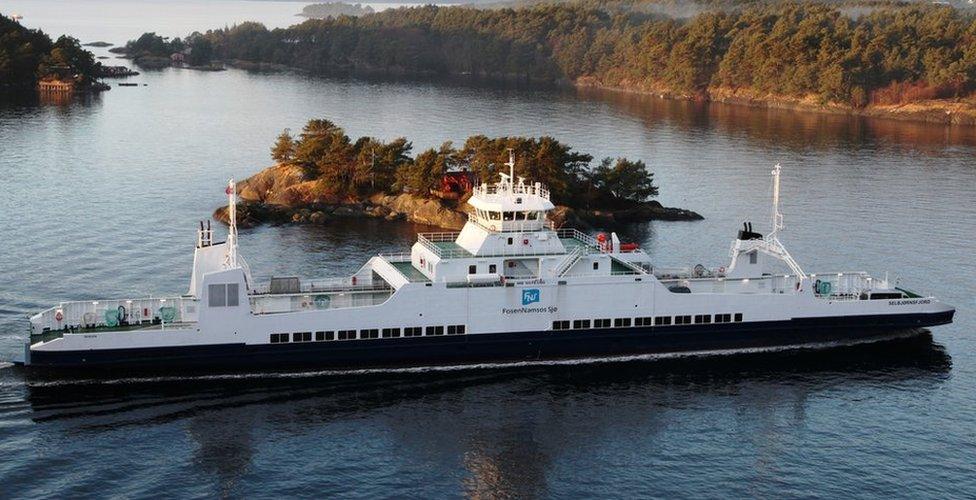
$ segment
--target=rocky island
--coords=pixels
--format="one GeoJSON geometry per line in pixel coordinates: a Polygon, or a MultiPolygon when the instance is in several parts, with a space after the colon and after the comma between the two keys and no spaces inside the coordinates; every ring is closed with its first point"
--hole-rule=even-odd
{"type": "MultiPolygon", "coordinates": [[[[402,137],[387,143],[365,136],[353,142],[341,128],[327,120],[311,120],[296,139],[287,130],[281,134],[272,149],[272,157],[277,163],[238,183],[238,219],[242,227],[265,223],[325,224],[337,218],[370,217],[407,221],[457,230],[466,222],[471,187],[482,179],[495,179],[510,150],[516,154],[516,174],[548,184],[557,208],[551,215],[557,227],[566,224],[583,227],[607,227],[622,223],[656,220],[701,220],[702,216],[689,210],[667,207],[649,199],[659,191],[644,162],[606,158],[591,168],[592,156],[574,151],[550,137],[530,138],[472,136],[458,149],[449,142],[411,157],[412,144],[402,137]]],[[[220,207],[214,214],[216,219],[227,222],[226,207],[220,207]]]]}
{"type": "Polygon", "coordinates": [[[0,94],[39,91],[41,95],[52,94],[69,97],[75,93],[99,92],[111,88],[97,80],[101,76],[102,66],[89,51],[85,50],[77,39],[63,35],[53,42],[47,34],[39,30],[26,28],[15,19],[0,13],[0,94]]]}

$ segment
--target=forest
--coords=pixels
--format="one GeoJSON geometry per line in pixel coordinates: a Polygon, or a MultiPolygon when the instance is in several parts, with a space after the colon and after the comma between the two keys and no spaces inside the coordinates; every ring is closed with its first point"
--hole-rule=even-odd
{"type": "Polygon", "coordinates": [[[561,3],[539,2],[516,8],[479,8],[468,6],[428,6],[392,9],[364,16],[309,20],[289,28],[269,30],[260,24],[248,23],[203,33],[215,58],[286,65],[320,74],[378,73],[397,75],[460,75],[531,82],[581,83],[706,98],[715,89],[743,89],[764,95],[803,97],[857,108],[872,103],[890,103],[970,95],[976,81],[976,23],[972,14],[949,5],[887,1],[845,3],[717,1],[693,4],[698,12],[688,17],[674,17],[665,13],[683,4],[674,2],[581,0],[561,3]]]}
{"type": "Polygon", "coordinates": [[[67,36],[61,36],[55,41],[40,30],[29,29],[0,13],[0,90],[26,90],[35,88],[39,80],[47,78],[72,79],[81,87],[90,87],[97,83],[97,78],[101,71],[101,65],[95,59],[92,53],[84,49],[77,39],[67,36]]]}
{"type": "Polygon", "coordinates": [[[315,119],[308,122],[296,138],[286,130],[280,134],[271,150],[272,158],[279,163],[292,164],[301,167],[307,179],[318,180],[326,191],[342,195],[362,196],[382,192],[388,193],[409,192],[428,197],[446,172],[464,169],[472,172],[478,180],[493,182],[498,180],[498,172],[508,160],[509,149],[515,154],[517,175],[549,185],[554,203],[583,208],[628,208],[641,204],[659,192],[644,162],[606,158],[591,168],[592,156],[578,152],[550,137],[531,138],[471,136],[459,148],[448,142],[437,148],[429,148],[412,157],[412,143],[401,137],[388,143],[366,136],[352,141],[344,130],[329,120],[315,119]]]}

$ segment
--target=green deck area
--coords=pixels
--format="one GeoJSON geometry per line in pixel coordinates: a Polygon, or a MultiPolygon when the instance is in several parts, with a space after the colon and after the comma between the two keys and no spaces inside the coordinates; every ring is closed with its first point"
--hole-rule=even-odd
{"type": "Polygon", "coordinates": [[[411,282],[427,282],[430,280],[413,266],[411,262],[407,261],[402,261],[398,262],[389,262],[394,267],[411,282]]]}
{"type": "Polygon", "coordinates": [[[448,258],[469,258],[475,256],[453,241],[438,241],[436,242],[432,242],[440,251],[442,255],[448,258]]]}
{"type": "Polygon", "coordinates": [[[568,253],[573,251],[577,247],[585,247],[586,243],[578,239],[574,238],[560,238],[560,240],[563,245],[568,253]]]}
{"type": "Polygon", "coordinates": [[[615,259],[611,259],[611,274],[617,275],[622,274],[637,274],[634,270],[615,259]]]}

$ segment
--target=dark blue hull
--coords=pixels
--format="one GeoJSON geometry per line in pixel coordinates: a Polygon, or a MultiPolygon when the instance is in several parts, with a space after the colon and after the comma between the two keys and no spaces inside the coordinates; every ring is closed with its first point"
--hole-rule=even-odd
{"type": "Polygon", "coordinates": [[[762,348],[862,340],[952,322],[952,310],[943,313],[875,316],[812,318],[773,322],[756,322],[656,327],[644,327],[487,334],[252,345],[236,344],[158,348],[70,351],[51,352],[31,351],[29,363],[33,367],[80,368],[174,369],[179,368],[289,368],[293,367],[350,368],[393,367],[561,359],[762,348]]]}

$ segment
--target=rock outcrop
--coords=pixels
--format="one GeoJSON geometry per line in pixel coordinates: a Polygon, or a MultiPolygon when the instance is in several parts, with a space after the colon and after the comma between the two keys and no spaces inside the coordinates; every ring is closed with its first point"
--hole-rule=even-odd
{"type": "MultiPolygon", "coordinates": [[[[306,179],[300,167],[279,163],[237,183],[238,197],[238,224],[242,227],[250,227],[263,223],[286,223],[325,224],[337,218],[371,217],[389,220],[405,220],[422,224],[457,230],[465,224],[470,207],[464,198],[455,201],[424,197],[408,193],[392,194],[375,194],[366,199],[339,196],[329,190],[319,181],[306,179]]],[[[550,213],[550,218],[557,227],[568,226],[585,228],[612,226],[616,224],[654,220],[700,220],[703,216],[688,210],[665,207],[654,200],[638,207],[621,210],[583,210],[560,206],[550,213]]],[[[228,223],[227,207],[219,207],[214,214],[214,219],[228,223]]]]}

